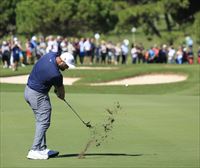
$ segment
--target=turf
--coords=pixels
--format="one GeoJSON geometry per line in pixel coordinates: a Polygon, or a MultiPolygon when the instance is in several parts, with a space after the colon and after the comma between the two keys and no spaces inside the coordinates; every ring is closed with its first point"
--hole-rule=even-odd
{"type": "MultiPolygon", "coordinates": [[[[200,65],[136,65],[116,66],[118,69],[108,70],[74,70],[62,73],[65,77],[79,77],[82,79],[71,86],[66,86],[66,98],[84,120],[89,121],[93,124],[102,123],[105,121],[106,113],[105,109],[113,106],[118,100],[123,110],[118,114],[114,124],[114,128],[106,142],[99,147],[91,146],[86,153],[86,159],[77,159],[78,154],[83,150],[90,137],[90,131],[79,120],[66,105],[65,103],[57,99],[51,90],[50,95],[53,109],[51,126],[47,133],[48,147],[60,151],[60,157],[52,159],[40,161],[27,160],[26,155],[32,143],[34,132],[34,118],[31,110],[24,100],[23,96],[23,92],[25,85],[0,84],[0,123],[1,129],[0,133],[1,137],[0,146],[0,167],[5,168],[49,167],[92,168],[98,167],[105,168],[123,168],[127,167],[144,168],[196,168],[200,167],[199,152],[199,135],[200,127],[199,123],[200,115],[200,65]],[[184,74],[189,77],[186,81],[170,84],[166,84],[135,86],[89,86],[89,82],[101,82],[139,75],[149,73],[173,73],[184,74]]],[[[24,74],[28,74],[33,66],[29,66],[25,68],[21,68],[16,72],[6,69],[1,70],[0,77],[7,76],[24,74]]]]}
{"type": "Polygon", "coordinates": [[[1,92],[1,160],[0,164],[2,168],[7,167],[18,167],[22,168],[41,167],[68,167],[72,168],[81,167],[89,167],[93,168],[98,167],[106,168],[111,167],[120,168],[125,167],[172,168],[195,168],[199,167],[199,96],[179,95],[174,95],[170,94],[164,95],[151,95],[103,94],[89,94],[85,93],[78,94],[72,93],[67,95],[68,100],[84,119],[93,123],[102,123],[106,114],[105,108],[112,106],[114,102],[119,101],[122,107],[122,112],[118,114],[114,128],[107,141],[99,147],[92,146],[87,152],[86,159],[77,159],[77,155],[84,147],[90,135],[88,131],[64,103],[57,99],[54,94],[50,94],[53,109],[51,126],[48,132],[48,144],[50,148],[60,151],[61,157],[42,161],[34,161],[26,159],[26,155],[31,145],[34,131],[34,120],[33,115],[29,107],[24,101],[22,92],[1,92]]]}
{"type": "MultiPolygon", "coordinates": [[[[99,93],[108,94],[106,93],[113,94],[139,94],[144,95],[153,94],[157,94],[161,95],[166,94],[176,94],[191,95],[195,95],[199,96],[200,92],[200,66],[196,64],[194,65],[165,65],[159,64],[155,65],[155,64],[150,65],[144,64],[139,65],[113,66],[118,69],[108,70],[74,70],[64,71],[63,74],[64,77],[77,77],[82,78],[71,86],[66,86],[66,92],[69,93],[95,93],[93,94],[99,93]],[[144,74],[149,74],[151,73],[168,73],[183,74],[188,76],[188,79],[186,81],[169,84],[147,85],[138,85],[126,87],[124,86],[90,86],[89,83],[103,82],[113,80],[117,80],[144,74]]],[[[11,92],[23,92],[24,88],[24,85],[0,84],[0,91],[11,92]]],[[[26,68],[22,68],[17,72],[13,72],[9,69],[3,69],[0,74],[1,77],[6,76],[25,74],[29,74],[31,69],[31,65],[26,68]]]]}

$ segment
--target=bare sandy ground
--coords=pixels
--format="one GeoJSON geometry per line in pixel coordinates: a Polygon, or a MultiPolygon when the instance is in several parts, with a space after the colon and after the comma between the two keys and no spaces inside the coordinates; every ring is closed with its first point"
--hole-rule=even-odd
{"type": "Polygon", "coordinates": [[[81,69],[86,70],[108,70],[119,69],[116,67],[90,67],[84,66],[82,67],[77,67],[74,69],[80,69],[83,70],[81,69]]]}
{"type": "MultiPolygon", "coordinates": [[[[102,83],[97,83],[89,84],[93,86],[112,85],[126,85],[124,86],[133,85],[139,85],[154,84],[171,83],[183,81],[187,79],[187,77],[186,75],[168,74],[150,74],[146,75],[143,75],[125,79],[113,81],[102,83]]],[[[4,77],[0,78],[0,83],[20,84],[25,84],[27,83],[28,75],[22,75],[22,76],[4,77]]],[[[81,78],[68,78],[64,77],[63,80],[64,85],[74,85],[72,84],[80,79],[81,78]]]]}
{"type": "Polygon", "coordinates": [[[130,78],[128,78],[120,80],[113,81],[102,83],[96,83],[90,84],[94,86],[111,85],[126,85],[124,86],[133,85],[141,85],[154,84],[171,83],[183,81],[187,79],[187,77],[186,75],[168,74],[146,74],[148,75],[143,75],[130,78]]]}
{"type": "MultiPolygon", "coordinates": [[[[20,76],[4,77],[0,78],[0,83],[4,83],[17,84],[26,84],[28,79],[28,75],[22,75],[20,76]]],[[[81,78],[63,78],[63,84],[66,85],[71,85],[75,82],[81,78]]]]}

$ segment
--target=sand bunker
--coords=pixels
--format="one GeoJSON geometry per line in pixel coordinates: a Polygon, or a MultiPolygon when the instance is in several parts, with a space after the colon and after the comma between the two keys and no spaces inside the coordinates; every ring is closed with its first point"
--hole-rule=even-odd
{"type": "MultiPolygon", "coordinates": [[[[0,78],[0,83],[4,83],[15,84],[26,84],[28,79],[28,75],[22,75],[20,76],[4,77],[0,78]]],[[[81,78],[68,78],[64,77],[63,80],[63,84],[66,85],[71,85],[75,82],[81,78]]]]}
{"type": "Polygon", "coordinates": [[[171,83],[183,81],[187,79],[187,77],[186,75],[168,74],[146,74],[148,75],[143,75],[130,78],[119,80],[113,81],[102,83],[94,83],[90,85],[94,86],[111,85],[126,85],[124,86],[133,85],[141,85],[154,84],[171,83]]]}
{"type": "MultiPolygon", "coordinates": [[[[108,70],[119,69],[116,67],[91,67],[84,66],[80,67],[76,67],[75,69],[88,70],[108,70]]],[[[73,69],[72,68],[72,70],[73,70],[73,69]]]]}
{"type": "MultiPolygon", "coordinates": [[[[187,76],[185,75],[171,74],[146,74],[148,75],[143,75],[125,79],[112,81],[103,83],[94,83],[89,85],[95,86],[112,85],[127,85],[125,86],[132,85],[139,85],[154,84],[171,83],[183,81],[187,79],[187,76]]],[[[0,83],[19,84],[25,84],[27,83],[28,75],[21,75],[21,76],[3,77],[0,78],[0,83]]],[[[69,78],[64,77],[63,80],[63,84],[66,85],[71,85],[75,82],[79,80],[81,78],[69,78]]]]}

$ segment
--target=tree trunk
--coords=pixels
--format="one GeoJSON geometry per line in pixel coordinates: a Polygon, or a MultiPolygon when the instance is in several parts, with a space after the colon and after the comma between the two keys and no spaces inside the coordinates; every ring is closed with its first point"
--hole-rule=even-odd
{"type": "Polygon", "coordinates": [[[161,37],[161,35],[159,31],[156,27],[152,21],[147,19],[147,23],[149,27],[150,27],[154,34],[156,34],[160,39],[161,37]]]}
{"type": "Polygon", "coordinates": [[[167,28],[167,29],[170,33],[172,29],[171,25],[168,14],[166,12],[164,15],[167,28]]]}

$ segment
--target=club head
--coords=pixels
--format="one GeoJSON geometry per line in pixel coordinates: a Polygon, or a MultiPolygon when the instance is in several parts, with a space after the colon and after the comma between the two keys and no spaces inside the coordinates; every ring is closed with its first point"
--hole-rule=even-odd
{"type": "Polygon", "coordinates": [[[90,122],[88,122],[84,124],[89,128],[92,128],[92,124],[91,126],[90,122]]]}

